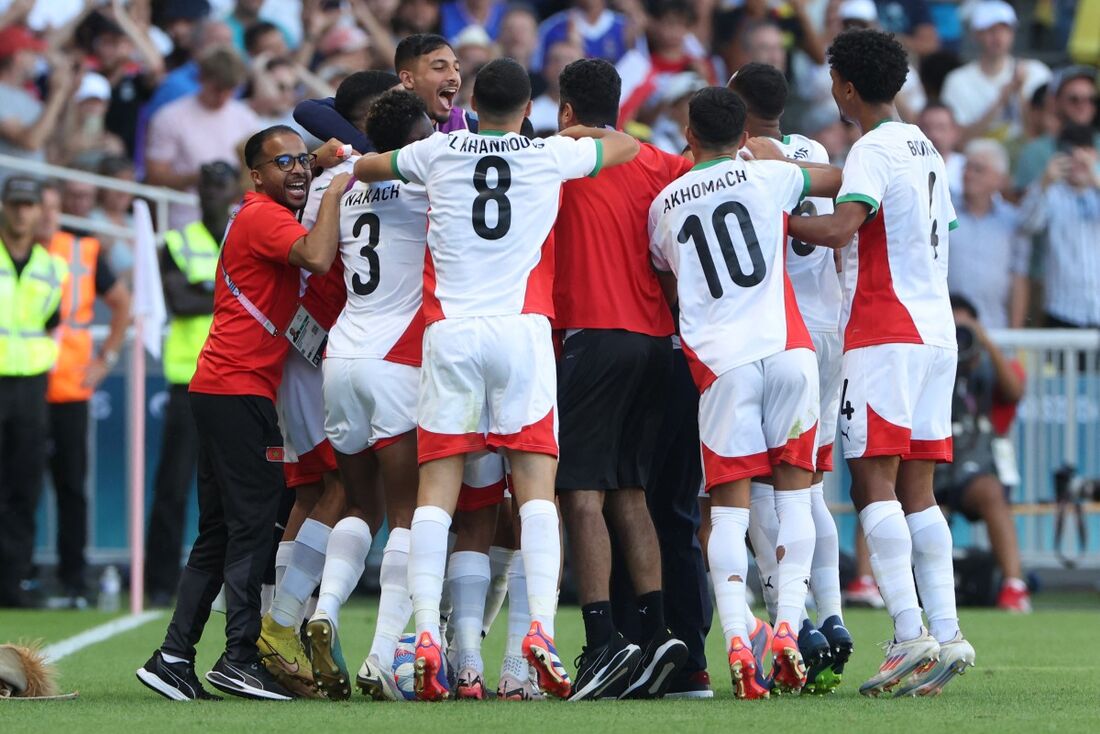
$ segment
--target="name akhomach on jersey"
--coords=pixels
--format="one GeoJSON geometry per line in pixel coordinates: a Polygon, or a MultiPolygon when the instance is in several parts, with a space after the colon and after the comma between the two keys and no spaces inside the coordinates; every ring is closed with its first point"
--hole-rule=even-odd
{"type": "Polygon", "coordinates": [[[718,176],[671,191],[664,199],[664,207],[662,213],[666,213],[677,206],[717,191],[732,187],[748,180],[746,172],[742,170],[728,170],[718,176]]]}

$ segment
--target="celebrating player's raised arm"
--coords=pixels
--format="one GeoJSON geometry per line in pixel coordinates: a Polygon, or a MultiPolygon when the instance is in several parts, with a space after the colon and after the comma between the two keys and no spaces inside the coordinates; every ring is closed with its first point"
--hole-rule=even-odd
{"type": "Polygon", "coordinates": [[[601,141],[602,151],[602,160],[599,167],[604,168],[629,162],[637,155],[640,149],[640,144],[634,137],[622,132],[605,128],[597,128],[578,125],[560,131],[558,135],[575,139],[587,137],[601,141]]]}
{"type": "Polygon", "coordinates": [[[849,201],[837,203],[833,214],[820,216],[812,216],[792,217],[789,221],[789,235],[804,242],[839,249],[846,246],[860,227],[874,212],[869,210],[868,205],[862,202],[849,201]]]}

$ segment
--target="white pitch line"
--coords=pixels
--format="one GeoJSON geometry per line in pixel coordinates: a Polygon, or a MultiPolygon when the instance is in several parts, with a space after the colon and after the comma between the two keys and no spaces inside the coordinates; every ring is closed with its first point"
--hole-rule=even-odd
{"type": "Polygon", "coordinates": [[[48,661],[54,663],[85,648],[141,626],[161,616],[162,612],[158,611],[146,611],[139,614],[122,617],[84,631],[76,635],[47,646],[42,650],[48,661]]]}

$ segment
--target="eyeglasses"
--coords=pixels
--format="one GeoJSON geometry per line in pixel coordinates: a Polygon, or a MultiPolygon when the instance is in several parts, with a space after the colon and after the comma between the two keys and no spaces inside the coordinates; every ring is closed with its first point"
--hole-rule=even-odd
{"type": "Polygon", "coordinates": [[[1097,102],[1097,97],[1088,95],[1071,95],[1066,97],[1067,102],[1074,105],[1079,104],[1086,103],[1095,105],[1097,102]]]}
{"type": "Polygon", "coordinates": [[[308,153],[303,153],[298,155],[284,154],[280,155],[259,164],[255,167],[273,163],[283,172],[290,172],[294,167],[295,163],[299,164],[302,168],[307,170],[312,168],[317,158],[316,154],[308,153]]]}

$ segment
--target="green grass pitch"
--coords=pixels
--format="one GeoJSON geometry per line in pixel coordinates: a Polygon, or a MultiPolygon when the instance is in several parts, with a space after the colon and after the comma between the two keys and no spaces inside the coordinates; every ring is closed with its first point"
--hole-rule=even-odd
{"type": "MultiPolygon", "coordinates": [[[[605,732],[731,732],[743,727],[778,733],[937,732],[1100,732],[1100,643],[1096,634],[1097,601],[1094,596],[1078,598],[1075,609],[1044,609],[1025,617],[989,610],[962,610],[963,628],[977,650],[977,667],[950,684],[941,697],[933,699],[875,700],[861,698],[855,690],[882,660],[878,644],[890,634],[885,611],[851,610],[846,616],[857,645],[842,688],[830,697],[777,698],[766,701],[744,702],[733,700],[717,621],[708,641],[708,657],[716,697],[709,701],[686,701],[501,703],[382,704],[369,702],[356,691],[349,702],[309,701],[262,703],[233,699],[211,703],[174,703],[161,699],[138,682],[133,674],[162,639],[166,616],[69,656],[58,663],[62,688],[81,694],[72,702],[0,702],[0,732],[127,732],[291,732],[313,734],[379,732],[401,734],[464,732],[522,734],[525,730],[566,734],[601,734],[605,732]]],[[[0,612],[0,641],[37,638],[54,643],[111,618],[97,612],[0,612]]],[[[374,603],[356,602],[342,613],[342,643],[353,673],[367,652],[374,621],[374,603]]],[[[581,647],[583,634],[578,610],[568,607],[559,610],[557,641],[569,663],[581,647]]],[[[220,651],[222,616],[214,614],[198,654],[200,676],[212,665],[220,651]]],[[[494,686],[505,634],[502,616],[484,645],[489,684],[494,686]]]]}

